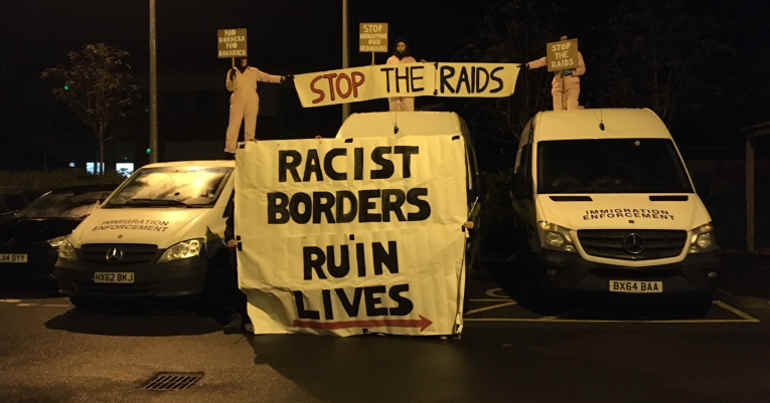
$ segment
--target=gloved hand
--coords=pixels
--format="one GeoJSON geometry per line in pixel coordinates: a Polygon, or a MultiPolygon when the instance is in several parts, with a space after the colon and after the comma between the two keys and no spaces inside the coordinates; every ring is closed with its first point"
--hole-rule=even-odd
{"type": "Polygon", "coordinates": [[[290,85],[293,83],[294,75],[292,74],[287,74],[283,76],[282,77],[280,84],[283,85],[290,85]]]}

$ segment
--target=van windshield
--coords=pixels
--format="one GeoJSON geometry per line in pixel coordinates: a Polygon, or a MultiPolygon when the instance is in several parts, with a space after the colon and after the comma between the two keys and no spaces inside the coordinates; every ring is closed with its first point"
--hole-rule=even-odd
{"type": "Polygon", "coordinates": [[[104,207],[109,208],[132,207],[212,207],[216,201],[232,168],[224,167],[161,167],[141,169],[126,182],[104,207]]]}
{"type": "Polygon", "coordinates": [[[32,218],[82,218],[90,214],[93,209],[99,205],[99,203],[107,198],[111,192],[107,190],[97,191],[79,191],[55,190],[40,197],[33,202],[20,213],[21,217],[32,218]]]}
{"type": "Polygon", "coordinates": [[[601,140],[571,140],[543,141],[538,143],[538,193],[543,194],[576,193],[692,193],[692,189],[683,165],[670,139],[603,139],[601,140]]]}

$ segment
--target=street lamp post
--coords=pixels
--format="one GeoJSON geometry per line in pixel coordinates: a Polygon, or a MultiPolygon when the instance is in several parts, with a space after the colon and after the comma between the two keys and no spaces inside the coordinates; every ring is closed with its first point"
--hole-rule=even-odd
{"type": "Polygon", "coordinates": [[[150,18],[149,25],[149,33],[150,39],[149,43],[150,59],[149,73],[150,89],[149,88],[150,114],[149,118],[150,126],[150,135],[149,142],[150,154],[149,158],[151,163],[158,162],[158,133],[157,110],[157,53],[156,30],[156,0],[149,0],[149,14],[150,18]]]}

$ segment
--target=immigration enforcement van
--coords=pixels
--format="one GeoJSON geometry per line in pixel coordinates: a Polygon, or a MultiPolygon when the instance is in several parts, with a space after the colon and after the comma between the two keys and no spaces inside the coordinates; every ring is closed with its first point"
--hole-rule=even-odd
{"type": "Polygon", "coordinates": [[[599,292],[617,294],[641,294],[640,298],[649,298],[654,295],[685,295],[692,298],[687,300],[705,310],[709,308],[719,265],[718,248],[710,215],[696,192],[676,144],[663,122],[650,109],[584,109],[572,111],[551,111],[537,113],[526,125],[521,135],[514,166],[512,199],[516,217],[522,228],[522,242],[532,265],[519,265],[533,270],[537,287],[547,299],[566,290],[599,292]]]}
{"type": "MultiPolygon", "coordinates": [[[[480,263],[481,235],[481,218],[480,213],[482,192],[476,155],[471,134],[464,120],[457,114],[453,112],[423,111],[411,111],[407,112],[385,112],[353,113],[344,121],[335,138],[350,138],[384,136],[430,136],[443,135],[462,136],[465,146],[466,172],[466,195],[457,195],[466,198],[468,207],[469,216],[465,228],[469,236],[466,245],[465,267],[468,274],[477,269],[480,263]]],[[[466,275],[466,290],[470,280],[470,275],[466,275]]]]}
{"type": "Polygon", "coordinates": [[[222,256],[223,247],[222,238],[225,228],[225,210],[233,191],[234,161],[183,161],[149,164],[136,171],[119,186],[104,203],[79,225],[59,248],[55,272],[60,292],[69,296],[75,305],[83,305],[102,298],[123,297],[172,297],[201,295],[204,290],[211,260],[222,256]]]}

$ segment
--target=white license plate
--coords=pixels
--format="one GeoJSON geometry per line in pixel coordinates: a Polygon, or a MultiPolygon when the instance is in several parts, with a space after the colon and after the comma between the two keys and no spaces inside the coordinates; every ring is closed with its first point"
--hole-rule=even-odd
{"type": "Polygon", "coordinates": [[[619,293],[647,294],[648,293],[663,293],[663,281],[649,281],[627,280],[609,280],[609,291],[619,293]]]}
{"type": "Polygon", "coordinates": [[[92,280],[96,283],[106,283],[129,284],[133,284],[135,281],[134,272],[95,272],[92,280]]]}
{"type": "Polygon", "coordinates": [[[28,254],[12,253],[0,253],[0,263],[18,263],[22,264],[28,262],[28,254]]]}

